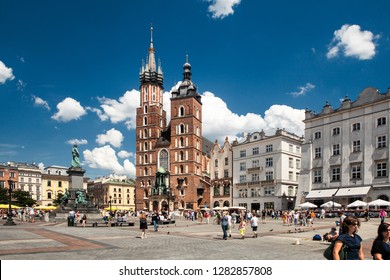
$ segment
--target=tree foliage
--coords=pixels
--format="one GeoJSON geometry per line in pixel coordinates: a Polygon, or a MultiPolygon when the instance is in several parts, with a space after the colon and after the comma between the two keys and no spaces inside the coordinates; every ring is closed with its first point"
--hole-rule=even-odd
{"type": "MultiPolygon", "coordinates": [[[[31,206],[35,204],[36,204],[36,200],[32,199],[30,193],[27,191],[17,190],[12,191],[11,203],[14,205],[23,207],[27,206],[31,206]]],[[[0,204],[8,204],[9,202],[9,194],[8,189],[4,188],[0,189],[0,204]]]]}

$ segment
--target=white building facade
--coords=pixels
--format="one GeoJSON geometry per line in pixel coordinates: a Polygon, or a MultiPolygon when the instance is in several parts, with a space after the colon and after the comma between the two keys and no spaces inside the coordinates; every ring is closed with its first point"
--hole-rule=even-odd
{"type": "Polygon", "coordinates": [[[345,206],[357,199],[367,202],[380,198],[388,201],[390,196],[389,168],[390,96],[390,89],[384,95],[374,88],[365,88],[360,94],[357,100],[353,102],[347,97],[342,101],[340,108],[334,109],[327,103],[319,115],[306,109],[305,124],[305,141],[302,147],[302,167],[299,188],[297,196],[297,205],[307,200],[319,205],[327,201],[332,200],[345,206]]]}
{"type": "Polygon", "coordinates": [[[227,137],[221,147],[217,140],[215,142],[213,147],[211,151],[210,170],[211,186],[210,192],[211,200],[211,207],[228,207],[233,206],[232,201],[232,195],[233,183],[232,178],[233,174],[232,169],[232,159],[233,155],[232,150],[232,146],[227,137]]]}
{"type": "Polygon", "coordinates": [[[41,201],[43,193],[42,192],[42,171],[38,166],[33,163],[32,164],[26,163],[15,163],[17,167],[19,174],[18,180],[19,180],[18,184],[19,188],[23,191],[27,191],[31,194],[31,198],[37,201],[41,201]]]}
{"type": "Polygon", "coordinates": [[[293,208],[297,191],[301,165],[301,146],[303,142],[303,138],[278,128],[273,136],[266,136],[264,131],[250,134],[240,143],[234,141],[232,146],[233,152],[233,202],[235,206],[241,206],[251,211],[266,210],[284,210],[293,208]]]}

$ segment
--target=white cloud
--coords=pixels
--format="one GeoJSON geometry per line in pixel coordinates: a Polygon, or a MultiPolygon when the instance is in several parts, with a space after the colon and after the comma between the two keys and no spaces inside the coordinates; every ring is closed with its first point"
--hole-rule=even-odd
{"type": "Polygon", "coordinates": [[[294,133],[299,136],[304,135],[304,125],[303,121],[305,117],[305,110],[295,109],[286,105],[272,105],[265,113],[264,120],[266,124],[266,130],[273,130],[278,128],[285,129],[289,132],[294,133]]]}
{"type": "Polygon", "coordinates": [[[213,3],[208,7],[208,11],[212,14],[212,18],[223,18],[234,13],[233,7],[240,4],[241,0],[210,0],[208,1],[213,3]]]}
{"type": "Polygon", "coordinates": [[[212,142],[216,139],[223,141],[227,136],[231,141],[244,132],[252,132],[264,130],[268,136],[271,134],[278,128],[284,128],[289,132],[297,134],[299,136],[303,134],[304,128],[304,124],[302,121],[304,118],[304,110],[295,109],[285,105],[273,105],[265,112],[265,116],[263,119],[260,115],[253,113],[248,113],[245,115],[239,115],[231,111],[223,100],[210,92],[205,92],[202,96],[203,110],[203,135],[212,142]]]}
{"type": "Polygon", "coordinates": [[[41,98],[33,95],[34,105],[45,108],[48,110],[50,110],[50,108],[47,102],[45,101],[41,98]]]}
{"type": "Polygon", "coordinates": [[[39,169],[42,171],[43,171],[45,167],[44,162],[43,164],[42,162],[38,164],[39,169]]]}
{"type": "MultiPolygon", "coordinates": [[[[223,100],[210,92],[206,92],[202,94],[203,114],[203,135],[207,138],[212,141],[216,139],[223,141],[227,137],[232,140],[244,132],[252,132],[264,130],[267,133],[273,133],[276,128],[284,128],[288,131],[296,134],[299,136],[303,134],[304,129],[304,125],[302,121],[304,118],[304,111],[281,105],[272,105],[266,112],[266,117],[263,119],[261,115],[254,113],[248,113],[244,115],[239,115],[231,111],[223,100]],[[282,110],[280,113],[275,109],[282,110]]],[[[135,123],[136,109],[139,105],[139,91],[136,90],[126,91],[125,95],[120,98],[120,102],[115,100],[101,99],[109,102],[103,103],[107,106],[104,111],[113,113],[108,115],[97,109],[93,110],[99,111],[110,120],[115,120],[116,122],[123,121],[128,124],[127,129],[135,129],[135,123]],[[113,118],[113,116],[120,116],[125,107],[127,108],[126,115],[132,117],[124,118],[113,118]],[[131,100],[136,106],[125,105],[131,100]]],[[[163,105],[167,115],[167,124],[170,120],[170,106],[171,91],[181,83],[181,82],[172,87],[170,92],[164,92],[163,97],[163,105]]],[[[308,83],[303,88],[307,91],[315,86],[308,83]]],[[[111,143],[107,141],[101,144],[111,143]]],[[[101,115],[99,119],[103,120],[101,115]]]]}
{"type": "Polygon", "coordinates": [[[128,152],[124,150],[121,150],[121,151],[117,153],[118,157],[123,158],[127,158],[132,157],[135,155],[131,152],[128,152]]]}
{"type": "Polygon", "coordinates": [[[365,60],[372,59],[376,53],[376,49],[375,40],[379,38],[379,35],[375,35],[369,31],[361,31],[361,27],[358,25],[352,25],[344,24],[340,29],[335,31],[333,40],[328,48],[327,58],[330,59],[336,57],[339,53],[343,53],[346,57],[355,57],[361,60],[365,60]]]}
{"type": "Polygon", "coordinates": [[[101,134],[97,135],[97,137],[96,142],[101,145],[110,144],[115,147],[118,148],[122,145],[122,142],[124,138],[121,132],[113,128],[112,129],[106,132],[106,134],[101,134]]]}
{"type": "Polygon", "coordinates": [[[21,80],[19,79],[17,83],[17,90],[23,92],[25,87],[26,87],[26,83],[25,83],[21,80]]]}
{"type": "Polygon", "coordinates": [[[135,122],[136,114],[136,108],[139,107],[139,91],[135,90],[127,91],[123,96],[119,98],[119,101],[103,97],[98,99],[101,104],[102,110],[98,109],[90,109],[98,114],[99,118],[103,121],[109,119],[112,123],[125,122],[128,128],[135,128],[136,126],[135,122]]]}
{"type": "Polygon", "coordinates": [[[60,122],[68,122],[68,121],[80,119],[82,116],[86,114],[86,110],[80,105],[80,103],[72,98],[68,97],[61,102],[57,105],[58,112],[52,116],[52,120],[53,119],[60,122]]]}
{"type": "Polygon", "coordinates": [[[13,80],[15,78],[13,74],[12,73],[12,68],[8,68],[1,60],[0,63],[0,84],[4,84],[7,80],[13,80]]]}
{"type": "Polygon", "coordinates": [[[68,144],[73,145],[84,145],[88,144],[88,141],[85,139],[71,139],[65,142],[68,144]]]}
{"type": "Polygon", "coordinates": [[[91,168],[106,170],[113,172],[118,175],[127,175],[131,177],[135,177],[135,168],[134,164],[127,159],[123,161],[123,165],[120,164],[114,150],[108,145],[97,148],[94,148],[92,151],[88,150],[83,151],[84,158],[87,165],[91,168]]]}
{"type": "Polygon", "coordinates": [[[305,94],[315,88],[315,85],[314,85],[310,83],[306,83],[306,84],[307,85],[298,87],[298,91],[287,93],[294,96],[295,97],[301,96],[303,95],[307,95],[305,94]]]}

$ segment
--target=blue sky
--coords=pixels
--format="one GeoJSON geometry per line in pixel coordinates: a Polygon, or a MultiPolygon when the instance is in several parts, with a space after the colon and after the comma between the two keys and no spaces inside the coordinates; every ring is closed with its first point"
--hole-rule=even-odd
{"type": "MultiPolygon", "coordinates": [[[[1,100],[0,145],[0,161],[34,162],[46,167],[52,165],[70,166],[72,143],[78,143],[83,167],[90,178],[113,173],[134,176],[135,131],[134,122],[135,110],[139,103],[139,75],[142,59],[146,59],[150,40],[150,25],[154,28],[153,39],[157,57],[161,60],[164,75],[165,99],[169,100],[169,92],[182,78],[183,65],[187,54],[192,67],[192,78],[202,96],[203,108],[203,135],[212,141],[228,137],[232,141],[243,133],[264,130],[270,134],[277,128],[283,128],[302,136],[304,129],[303,121],[305,108],[319,112],[327,100],[335,108],[339,107],[340,101],[346,94],[354,101],[363,89],[370,86],[385,92],[390,85],[388,70],[390,59],[390,1],[324,1],[202,0],[62,1],[49,1],[5,0],[0,2],[0,96],[1,100]]],[[[169,102],[164,109],[169,112],[169,102]]]]}

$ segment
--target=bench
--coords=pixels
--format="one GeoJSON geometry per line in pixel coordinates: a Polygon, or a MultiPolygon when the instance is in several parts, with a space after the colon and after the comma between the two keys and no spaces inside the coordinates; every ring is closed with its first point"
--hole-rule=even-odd
{"type": "Polygon", "coordinates": [[[129,226],[134,226],[135,224],[134,222],[120,221],[116,221],[118,222],[113,222],[112,221],[111,226],[124,226],[122,225],[129,226]]]}
{"type": "Polygon", "coordinates": [[[175,224],[175,220],[161,220],[157,223],[160,225],[173,224],[175,224]]]}

